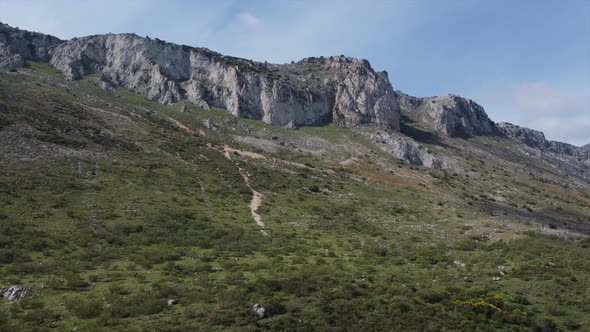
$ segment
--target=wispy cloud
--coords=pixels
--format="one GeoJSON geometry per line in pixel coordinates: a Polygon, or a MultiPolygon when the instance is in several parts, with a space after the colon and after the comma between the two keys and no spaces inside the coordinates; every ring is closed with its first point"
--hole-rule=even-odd
{"type": "Polygon", "coordinates": [[[563,93],[543,82],[533,82],[531,83],[523,84],[513,88],[512,97],[515,108],[525,113],[533,115],[541,115],[554,114],[558,112],[563,112],[567,110],[567,98],[563,93]]]}
{"type": "Polygon", "coordinates": [[[513,107],[516,112],[520,112],[525,119],[528,125],[545,133],[547,137],[551,139],[570,142],[579,145],[588,144],[590,141],[590,96],[585,92],[578,94],[574,91],[562,91],[544,82],[533,82],[516,87],[513,92],[512,99],[513,107]]]}
{"type": "Polygon", "coordinates": [[[480,96],[482,102],[494,120],[511,122],[544,132],[548,139],[568,142],[577,145],[582,145],[590,143],[590,95],[588,95],[589,88],[583,86],[567,89],[557,87],[547,82],[537,81],[515,85],[488,87],[480,96]]]}
{"type": "Polygon", "coordinates": [[[247,12],[243,12],[238,14],[238,19],[243,23],[247,25],[256,25],[260,23],[260,19],[255,16],[254,15],[247,12]]]}

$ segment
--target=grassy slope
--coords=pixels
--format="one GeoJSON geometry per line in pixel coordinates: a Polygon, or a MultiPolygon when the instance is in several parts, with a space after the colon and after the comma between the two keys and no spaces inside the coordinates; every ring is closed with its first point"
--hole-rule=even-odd
{"type": "MultiPolygon", "coordinates": [[[[344,167],[337,163],[334,154],[315,155],[300,151],[266,153],[270,156],[309,164],[313,168],[257,161],[236,154],[232,158],[250,173],[253,187],[265,195],[261,214],[271,236],[262,237],[248,212],[250,193],[234,164],[206,144],[251,148],[232,141],[233,134],[270,132],[288,140],[315,136],[332,143],[349,142],[367,146],[347,130],[330,126],[289,131],[250,120],[237,120],[236,133],[226,126],[203,137],[177,129],[165,116],[173,117],[195,130],[203,129],[201,122],[208,117],[220,124],[230,118],[220,110],[179,113],[181,105],[160,106],[122,89],[110,94],[96,87],[92,77],[79,82],[65,82],[41,64],[32,64],[28,75],[0,72],[0,99],[7,107],[0,120],[4,133],[25,124],[36,129],[30,134],[20,133],[26,143],[39,148],[34,160],[20,160],[12,156],[0,159],[0,284],[23,284],[33,289],[20,303],[0,305],[0,330],[67,329],[78,326],[80,330],[257,330],[261,329],[338,330],[480,330],[581,329],[589,324],[590,262],[581,258],[590,255],[589,240],[542,234],[536,227],[503,215],[491,215],[479,207],[500,197],[516,208],[540,210],[552,208],[589,214],[583,197],[545,191],[546,182],[525,172],[510,172],[480,155],[466,152],[460,162],[468,172],[457,174],[403,166],[376,151],[367,151],[357,163],[344,167]],[[262,303],[271,317],[259,320],[250,313],[253,303],[262,303]],[[165,306],[168,299],[181,300],[178,306],[165,306]],[[93,111],[75,101],[104,111],[93,111]]],[[[575,190],[556,186],[568,194],[575,190]]]]}

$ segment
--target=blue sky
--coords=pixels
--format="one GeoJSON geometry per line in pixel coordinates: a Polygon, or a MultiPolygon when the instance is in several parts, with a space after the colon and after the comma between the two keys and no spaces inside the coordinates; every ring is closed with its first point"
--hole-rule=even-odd
{"type": "Polygon", "coordinates": [[[53,34],[62,38],[109,32],[133,32],[187,45],[207,47],[222,53],[256,60],[283,63],[309,56],[342,54],[369,59],[375,69],[387,71],[394,87],[412,95],[427,96],[454,93],[473,99],[484,106],[488,114],[496,122],[507,121],[544,131],[547,138],[579,145],[590,143],[590,0],[521,0],[517,1],[451,0],[442,1],[410,0],[239,0],[179,1],[139,0],[65,1],[21,0],[10,1],[0,0],[0,21],[22,28],[53,34]]]}

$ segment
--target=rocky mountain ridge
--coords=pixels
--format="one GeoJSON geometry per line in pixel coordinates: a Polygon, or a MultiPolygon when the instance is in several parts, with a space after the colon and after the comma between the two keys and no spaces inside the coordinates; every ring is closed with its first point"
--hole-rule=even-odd
{"type": "Polygon", "coordinates": [[[0,68],[15,68],[22,67],[26,60],[42,61],[46,62],[50,61],[52,49],[63,41],[58,38],[49,35],[13,28],[0,22],[0,68]]]}
{"type": "Polygon", "coordinates": [[[483,107],[472,100],[455,95],[451,95],[419,98],[408,95],[400,91],[396,91],[400,106],[404,111],[412,113],[421,122],[429,125],[431,130],[443,136],[458,137],[464,137],[486,135],[500,135],[501,133],[496,125],[487,115],[483,107]]]}
{"type": "Polygon", "coordinates": [[[588,166],[590,165],[590,151],[585,147],[578,147],[571,144],[555,141],[546,140],[546,139],[543,133],[539,131],[509,123],[504,122],[497,125],[502,131],[505,136],[522,143],[531,148],[540,150],[542,152],[559,156],[571,158],[588,166]]]}
{"type": "Polygon", "coordinates": [[[152,101],[168,104],[186,100],[206,109],[213,107],[225,109],[234,116],[261,120],[275,126],[302,126],[334,124],[344,127],[355,128],[369,126],[384,129],[390,133],[370,134],[370,140],[385,144],[383,150],[410,163],[437,168],[444,166],[439,159],[427,153],[411,138],[392,133],[399,130],[401,111],[409,115],[439,137],[465,137],[487,135],[510,138],[529,147],[555,155],[560,158],[589,165],[588,150],[564,143],[547,141],[541,132],[505,123],[496,124],[487,115],[483,107],[472,100],[455,95],[419,98],[394,90],[386,72],[375,71],[367,60],[340,56],[306,58],[289,64],[269,64],[227,56],[207,49],[175,44],[133,34],[104,34],[64,40],[40,33],[25,31],[0,23],[0,68],[21,68],[26,60],[48,62],[59,70],[70,80],[78,80],[87,75],[98,74],[97,84],[109,91],[119,86],[142,94],[152,101]]]}
{"type": "Polygon", "coordinates": [[[226,109],[235,116],[262,120],[270,125],[318,125],[333,123],[346,127],[370,125],[393,130],[399,129],[399,107],[386,73],[374,71],[366,60],[345,57],[309,58],[295,63],[283,65],[271,65],[222,55],[204,48],[196,48],[164,42],[158,39],[145,38],[132,34],[118,34],[96,35],[64,41],[37,33],[26,32],[3,25],[0,30],[3,42],[0,48],[2,56],[1,68],[14,68],[22,66],[24,60],[48,61],[69,79],[79,79],[86,75],[100,74],[101,85],[108,87],[122,86],[145,95],[148,99],[166,104],[186,100],[205,108],[212,106],[226,109]]]}

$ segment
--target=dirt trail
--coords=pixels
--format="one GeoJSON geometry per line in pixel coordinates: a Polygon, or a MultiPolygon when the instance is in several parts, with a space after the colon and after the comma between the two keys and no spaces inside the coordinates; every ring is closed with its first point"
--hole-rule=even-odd
{"type": "Polygon", "coordinates": [[[76,104],[88,110],[89,110],[106,114],[122,119],[128,122],[129,121],[131,120],[130,117],[111,111],[106,110],[99,108],[90,106],[82,103],[77,102],[73,102],[76,104]]]}
{"type": "Polygon", "coordinates": [[[250,208],[251,214],[256,223],[260,228],[262,235],[268,235],[267,231],[265,230],[265,226],[259,213],[257,212],[262,205],[262,201],[263,195],[259,192],[253,189],[250,184],[250,180],[248,175],[243,169],[239,168],[239,171],[243,178],[246,184],[252,192],[252,198],[250,204],[250,208]]]}
{"type": "MultiPolygon", "coordinates": [[[[265,230],[265,226],[259,213],[257,212],[262,205],[262,201],[263,195],[259,192],[253,189],[250,183],[250,178],[248,173],[240,167],[236,165],[240,174],[243,178],[245,183],[249,188],[252,192],[252,198],[250,204],[250,210],[252,217],[260,228],[261,233],[266,236],[269,233],[265,230]]],[[[266,157],[255,153],[233,149],[226,145],[225,145],[223,149],[224,156],[228,159],[232,161],[231,155],[233,152],[237,152],[255,159],[266,159],[266,157]]]]}
{"type": "Polygon", "coordinates": [[[240,150],[232,148],[225,144],[223,148],[225,156],[229,159],[231,159],[231,154],[234,153],[238,153],[241,155],[254,159],[267,160],[266,156],[253,152],[240,150]]]}
{"type": "Polygon", "coordinates": [[[171,117],[167,116],[165,116],[168,120],[172,122],[174,125],[183,130],[194,135],[198,135],[199,134],[203,136],[204,136],[202,132],[201,131],[198,133],[192,129],[188,127],[179,121],[171,117]]]}

